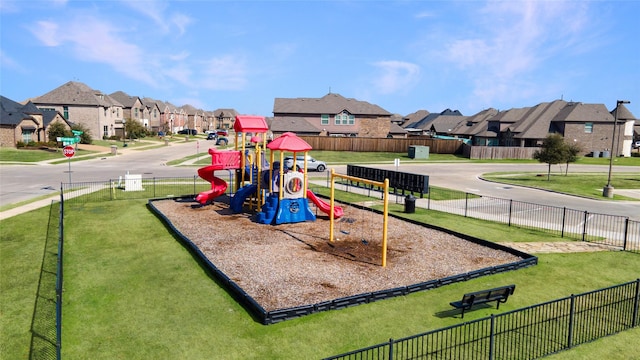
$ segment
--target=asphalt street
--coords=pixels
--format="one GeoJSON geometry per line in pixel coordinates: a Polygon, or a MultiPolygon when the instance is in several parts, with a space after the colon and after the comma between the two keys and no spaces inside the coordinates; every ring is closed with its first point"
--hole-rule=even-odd
{"type": "MultiPolygon", "coordinates": [[[[141,174],[145,177],[189,177],[197,174],[197,168],[193,166],[166,166],[167,162],[198,154],[202,157],[209,157],[207,152],[211,143],[203,140],[186,142],[175,142],[167,146],[144,150],[127,149],[116,156],[107,156],[90,160],[71,162],[70,173],[68,163],[57,164],[19,165],[0,165],[0,205],[11,204],[54,193],[60,189],[62,183],[68,183],[70,178],[72,183],[117,179],[128,172],[132,174],[141,174]]],[[[430,185],[454,189],[476,194],[539,204],[556,206],[597,213],[624,216],[640,221],[640,201],[618,201],[589,199],[516,186],[510,186],[481,180],[482,173],[505,171],[512,172],[539,172],[546,175],[547,164],[522,164],[449,162],[445,163],[434,162],[430,163],[410,165],[401,163],[397,168],[392,164],[375,164],[369,166],[429,176],[430,185]]],[[[607,173],[609,166],[579,165],[572,164],[569,172],[598,172],[607,173]]],[[[640,173],[640,167],[614,166],[613,173],[640,173]]],[[[346,173],[346,165],[331,166],[339,173],[346,173]]],[[[640,191],[636,190],[626,194],[640,197],[640,191]]]]}

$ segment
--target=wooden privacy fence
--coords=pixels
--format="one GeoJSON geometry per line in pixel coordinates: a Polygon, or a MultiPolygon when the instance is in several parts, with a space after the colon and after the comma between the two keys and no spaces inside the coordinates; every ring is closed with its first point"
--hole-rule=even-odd
{"type": "Polygon", "coordinates": [[[408,153],[409,147],[414,145],[421,146],[429,146],[429,153],[442,154],[461,154],[465,157],[472,159],[533,159],[533,153],[540,148],[536,147],[513,147],[491,146],[473,146],[465,144],[460,140],[438,139],[427,137],[393,138],[338,137],[308,136],[298,136],[308,143],[316,150],[341,151],[364,152],[375,152],[408,153]]]}
{"type": "Polygon", "coordinates": [[[510,147],[488,146],[472,146],[464,144],[462,147],[462,155],[471,159],[533,159],[533,153],[541,148],[535,147],[510,147]]]}
{"type": "Polygon", "coordinates": [[[429,146],[429,153],[446,154],[458,154],[462,153],[462,141],[454,140],[434,139],[426,137],[404,138],[376,138],[354,137],[332,137],[310,136],[298,136],[311,145],[313,149],[317,150],[340,151],[365,152],[379,152],[408,153],[409,146],[413,145],[424,146],[429,146]]]}

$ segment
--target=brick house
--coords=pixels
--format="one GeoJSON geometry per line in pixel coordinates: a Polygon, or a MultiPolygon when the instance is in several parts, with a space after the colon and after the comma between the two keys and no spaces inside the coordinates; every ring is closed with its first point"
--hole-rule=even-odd
{"type": "Polygon", "coordinates": [[[117,130],[122,132],[124,115],[123,105],[108,95],[97,90],[93,90],[83,83],[71,81],[41,96],[32,99],[33,104],[39,108],[45,110],[53,110],[61,113],[65,119],[71,123],[84,125],[92,138],[101,138],[116,135],[117,130]]]}
{"type": "MultiPolygon", "coordinates": [[[[517,108],[501,111],[490,108],[482,111],[472,116],[460,116],[456,125],[452,119],[448,119],[447,128],[437,129],[435,119],[433,124],[424,125],[440,134],[445,134],[449,136],[470,139],[475,146],[538,147],[549,134],[556,133],[561,135],[568,141],[573,141],[582,148],[582,153],[611,151],[614,117],[603,104],[585,104],[578,102],[569,102],[562,100],[557,100],[550,102],[544,102],[531,107],[517,108]]],[[[616,139],[613,152],[623,156],[630,156],[633,133],[634,116],[621,104],[616,129],[616,139]]]]}
{"type": "Polygon", "coordinates": [[[69,130],[71,129],[70,125],[59,112],[42,110],[38,108],[30,101],[26,104],[22,104],[9,99],[0,95],[0,146],[5,146],[16,147],[18,142],[49,142],[48,131],[50,126],[55,123],[62,123],[69,130]]]}
{"type": "Polygon", "coordinates": [[[231,108],[221,108],[213,111],[213,129],[233,129],[234,124],[236,116],[238,113],[235,109],[231,108]]]}
{"type": "Polygon", "coordinates": [[[157,132],[164,129],[163,123],[161,122],[162,116],[160,105],[159,105],[157,100],[145,97],[141,100],[144,111],[143,109],[142,125],[147,129],[153,132],[157,132]]]}
{"type": "Polygon", "coordinates": [[[376,105],[350,98],[346,98],[338,94],[330,93],[320,98],[275,98],[271,124],[274,135],[287,131],[297,132],[302,130],[308,135],[314,134],[321,136],[352,136],[369,137],[406,136],[406,131],[391,121],[392,117],[391,113],[376,105]]]}

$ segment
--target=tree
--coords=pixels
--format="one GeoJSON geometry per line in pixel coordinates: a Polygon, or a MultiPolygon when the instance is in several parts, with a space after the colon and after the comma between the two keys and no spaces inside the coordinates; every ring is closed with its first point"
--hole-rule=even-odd
{"type": "Polygon", "coordinates": [[[569,163],[576,162],[578,158],[578,154],[582,151],[582,149],[580,145],[576,143],[565,143],[566,147],[566,165],[565,176],[569,175],[568,174],[568,171],[569,163]]]}
{"type": "Polygon", "coordinates": [[[533,155],[533,158],[537,160],[548,164],[548,173],[547,180],[550,181],[550,173],[551,165],[554,164],[564,163],[567,158],[567,147],[562,136],[558,134],[551,134],[546,137],[542,145],[540,150],[536,150],[533,155]]]}
{"type": "Polygon", "coordinates": [[[90,130],[86,125],[79,123],[72,125],[71,128],[73,130],[80,131],[84,132],[80,135],[80,143],[83,144],[91,144],[92,142],[92,138],[90,130]]]}
{"type": "Polygon", "coordinates": [[[53,142],[54,140],[55,142],[58,137],[73,137],[72,133],[68,130],[64,124],[56,121],[52,123],[49,127],[48,133],[48,137],[49,141],[53,142]]]}
{"type": "Polygon", "coordinates": [[[133,119],[127,119],[125,125],[126,132],[126,136],[131,139],[131,138],[135,138],[137,139],[146,137],[147,133],[147,131],[143,125],[138,121],[133,119]]]}

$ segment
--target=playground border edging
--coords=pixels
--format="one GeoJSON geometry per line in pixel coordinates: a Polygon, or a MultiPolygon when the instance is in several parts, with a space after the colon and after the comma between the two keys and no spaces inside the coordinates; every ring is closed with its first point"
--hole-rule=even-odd
{"type": "MultiPolygon", "coordinates": [[[[178,200],[196,197],[194,196],[184,196],[182,197],[174,197],[149,199],[148,205],[151,209],[197,257],[201,259],[217,281],[221,283],[226,289],[248,312],[256,320],[264,325],[268,325],[328,310],[337,310],[409,294],[414,292],[434,289],[442,286],[477,278],[483,276],[529,267],[537,264],[538,258],[534,256],[515,249],[431,225],[422,223],[392,214],[390,216],[421,226],[445,232],[471,242],[494,249],[504,251],[523,258],[521,261],[480,269],[465,273],[405,286],[353,295],[313,304],[267,311],[238,285],[212,263],[191,240],[182,234],[160,210],[156,208],[153,202],[163,200],[178,200]]],[[[356,204],[348,205],[360,208],[366,207],[356,204]]],[[[379,210],[366,208],[374,212],[381,213],[379,210]]]]}

